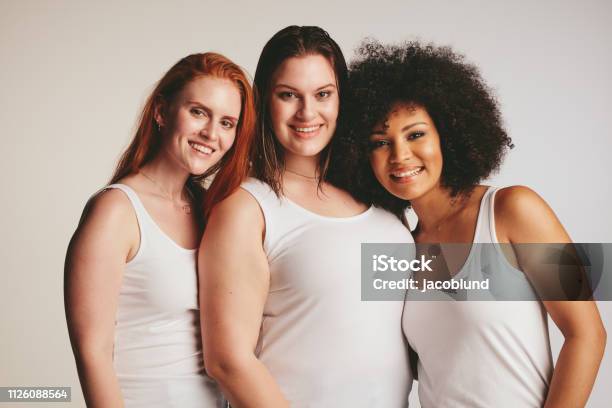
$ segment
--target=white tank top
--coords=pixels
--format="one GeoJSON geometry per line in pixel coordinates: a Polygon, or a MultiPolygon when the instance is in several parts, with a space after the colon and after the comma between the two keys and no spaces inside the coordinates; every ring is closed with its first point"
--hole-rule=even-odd
{"type": "Polygon", "coordinates": [[[135,211],[140,231],[140,242],[137,254],[125,266],[119,295],[115,330],[114,365],[126,407],[196,407],[203,408],[223,406],[221,395],[215,383],[204,374],[199,320],[196,265],[197,251],[181,247],[163,232],[148,213],[134,190],[124,184],[114,184],[107,187],[120,189],[127,195],[135,211]]]}
{"type": "MultiPolygon", "coordinates": [[[[545,401],[553,368],[549,339],[546,311],[540,301],[416,301],[419,291],[409,291],[403,315],[403,330],[410,345],[419,356],[418,369],[419,397],[422,407],[508,408],[525,407],[541,407],[545,401]]],[[[476,256],[475,251],[478,246],[473,246],[465,264],[455,277],[479,280],[485,274],[498,281],[494,286],[504,287],[499,281],[508,282],[518,298],[533,299],[535,295],[525,275],[509,264],[498,246],[485,246],[492,251],[486,256],[476,256]]],[[[494,214],[494,200],[496,189],[489,188],[482,199],[475,232],[474,243],[497,243],[494,214]]]]}
{"type": "Polygon", "coordinates": [[[373,207],[361,214],[345,218],[326,217],[310,212],[284,197],[279,199],[266,183],[250,178],[241,187],[251,193],[259,203],[265,219],[265,237],[263,245],[270,266],[270,282],[257,349],[258,356],[274,377],[292,408],[319,407],[374,407],[397,408],[406,406],[412,382],[407,353],[401,330],[402,302],[392,301],[369,302],[361,301],[360,246],[362,242],[413,242],[410,232],[391,214],[373,207]]]}

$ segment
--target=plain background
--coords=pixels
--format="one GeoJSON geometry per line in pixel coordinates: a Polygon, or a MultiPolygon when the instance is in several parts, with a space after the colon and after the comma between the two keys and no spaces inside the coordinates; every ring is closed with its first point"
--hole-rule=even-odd
{"type": "MultiPolygon", "coordinates": [[[[88,196],[107,182],[120,153],[131,138],[138,113],[155,82],[178,59],[193,52],[218,51],[239,63],[252,75],[263,44],[278,30],[290,24],[323,26],[338,41],[350,61],[352,51],[366,35],[389,43],[417,38],[455,47],[480,67],[484,77],[497,92],[508,129],[516,145],[493,185],[525,184],[535,189],[549,202],[576,242],[612,242],[610,171],[612,92],[612,3],[604,0],[566,1],[396,1],[379,0],[362,4],[355,1],[249,2],[234,1],[216,2],[192,1],[162,2],[7,1],[0,0],[0,100],[2,200],[0,249],[2,257],[0,293],[0,386],[72,386],[73,396],[72,408],[84,405],[68,340],[62,301],[63,264],[66,247],[88,196]]],[[[607,387],[612,379],[612,357],[605,357],[589,406],[606,407],[612,394],[607,387]]],[[[612,327],[612,304],[601,301],[600,308],[609,331],[612,327]]],[[[554,326],[550,331],[555,355],[563,340],[554,326]]]]}

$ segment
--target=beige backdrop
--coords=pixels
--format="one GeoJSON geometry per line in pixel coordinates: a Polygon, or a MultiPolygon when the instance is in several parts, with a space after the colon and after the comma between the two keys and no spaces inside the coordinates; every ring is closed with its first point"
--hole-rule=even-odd
{"type": "MultiPolygon", "coordinates": [[[[566,1],[397,1],[379,0],[361,5],[356,1],[249,2],[243,1],[112,2],[0,0],[0,98],[2,205],[0,214],[3,233],[0,243],[2,258],[0,297],[0,386],[72,386],[74,408],[84,405],[67,336],[62,299],[63,262],[66,246],[88,197],[109,179],[115,162],[131,136],[137,115],[152,85],[178,58],[193,52],[216,50],[235,60],[253,74],[259,52],[267,39],[277,30],[289,24],[314,24],[326,28],[350,57],[363,36],[373,36],[387,42],[417,37],[456,47],[480,66],[485,77],[498,91],[506,121],[517,148],[512,151],[495,184],[527,184],[548,200],[575,240],[585,242],[612,242],[612,217],[608,216],[612,194],[608,177],[612,169],[608,155],[612,148],[609,115],[612,110],[612,49],[612,4],[604,0],[566,1]]],[[[611,395],[607,385],[612,381],[612,358],[606,357],[589,406],[606,407],[611,395]]],[[[609,329],[612,325],[612,308],[609,302],[599,304],[609,329]]],[[[562,341],[556,328],[550,329],[556,354],[562,341]]]]}

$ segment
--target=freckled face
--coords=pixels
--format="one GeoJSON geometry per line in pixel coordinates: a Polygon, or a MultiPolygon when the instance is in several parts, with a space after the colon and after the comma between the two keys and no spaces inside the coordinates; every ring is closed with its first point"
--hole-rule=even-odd
{"type": "Polygon", "coordinates": [[[330,62],[324,57],[320,55],[307,55],[287,59],[279,66],[272,79],[270,99],[269,103],[271,123],[275,136],[289,155],[308,156],[317,156],[330,141],[334,133],[339,110],[339,98],[335,74],[330,62]]]}
{"type": "Polygon", "coordinates": [[[164,141],[162,147],[162,152],[166,154],[178,165],[191,174],[196,175],[202,174],[221,159],[224,154],[230,149],[235,139],[237,126],[241,111],[241,95],[236,85],[229,80],[208,76],[202,76],[188,83],[173,99],[163,112],[156,115],[156,119],[162,126],[162,137],[164,141]]]}
{"type": "Polygon", "coordinates": [[[440,187],[443,159],[440,144],[440,138],[432,119],[424,108],[416,106],[403,104],[396,104],[391,110],[386,121],[375,126],[370,137],[371,152],[370,157],[370,163],[377,179],[385,189],[395,196],[407,200],[415,200],[440,187]]]}

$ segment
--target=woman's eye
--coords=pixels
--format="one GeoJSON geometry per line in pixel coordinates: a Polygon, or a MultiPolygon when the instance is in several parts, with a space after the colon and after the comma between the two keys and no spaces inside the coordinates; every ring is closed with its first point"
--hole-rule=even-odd
{"type": "Polygon", "coordinates": [[[279,95],[282,98],[280,99],[286,100],[294,98],[298,97],[297,96],[294,92],[286,91],[282,91],[284,92],[280,92],[279,95]]]}
{"type": "Polygon", "coordinates": [[[204,116],[206,113],[203,109],[197,108],[192,108],[190,112],[195,116],[204,116]]]}
{"type": "Polygon", "coordinates": [[[321,91],[317,93],[317,97],[320,99],[324,99],[329,97],[331,95],[331,91],[321,91]]]}
{"type": "Polygon", "coordinates": [[[419,138],[425,135],[425,132],[419,131],[417,132],[413,132],[407,135],[407,140],[414,140],[419,138]]]}
{"type": "Polygon", "coordinates": [[[224,128],[228,129],[232,129],[234,127],[234,123],[231,121],[227,120],[223,120],[222,122],[221,120],[221,124],[224,128]]]}
{"type": "Polygon", "coordinates": [[[370,141],[370,146],[371,150],[374,150],[380,148],[384,146],[388,146],[389,144],[389,142],[385,140],[373,140],[375,141],[370,141]]]}

